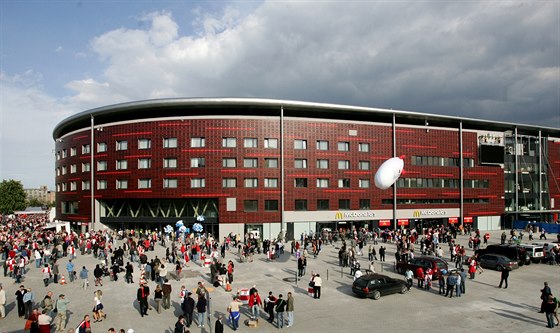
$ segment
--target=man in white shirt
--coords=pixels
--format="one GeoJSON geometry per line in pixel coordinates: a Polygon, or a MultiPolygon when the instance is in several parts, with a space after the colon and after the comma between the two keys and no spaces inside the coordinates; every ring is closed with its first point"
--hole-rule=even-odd
{"type": "Polygon", "coordinates": [[[0,319],[5,317],[5,312],[6,296],[5,292],[1,284],[0,285],[0,319]]]}

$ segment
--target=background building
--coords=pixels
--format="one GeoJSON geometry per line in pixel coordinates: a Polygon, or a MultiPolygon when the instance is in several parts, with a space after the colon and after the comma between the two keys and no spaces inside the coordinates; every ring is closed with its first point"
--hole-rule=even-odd
{"type": "Polygon", "coordinates": [[[27,200],[36,200],[45,204],[52,203],[55,201],[55,192],[53,191],[49,191],[47,187],[48,186],[43,185],[38,188],[24,189],[24,191],[26,195],[27,200]]]}
{"type": "Polygon", "coordinates": [[[206,230],[222,237],[229,233],[257,233],[265,238],[275,238],[283,227],[289,237],[328,228],[356,226],[379,227],[421,227],[434,224],[471,224],[481,229],[497,229],[519,219],[549,221],[558,219],[560,195],[560,129],[370,108],[276,100],[220,98],[216,99],[170,99],[141,101],[109,106],[82,112],[66,119],[56,126],[53,136],[56,141],[56,199],[57,219],[98,228],[102,225],[115,228],[157,228],[183,220],[188,227],[200,219],[206,230]],[[377,169],[387,158],[404,155],[405,171],[394,188],[383,191],[374,186],[374,176],[377,169]]]}

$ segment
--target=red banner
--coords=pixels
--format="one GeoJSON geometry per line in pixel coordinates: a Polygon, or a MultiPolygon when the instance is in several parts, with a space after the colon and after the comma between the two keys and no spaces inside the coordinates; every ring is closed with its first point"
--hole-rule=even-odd
{"type": "Polygon", "coordinates": [[[380,220],[379,223],[379,227],[390,227],[391,225],[391,220],[380,220]]]}
{"type": "Polygon", "coordinates": [[[407,219],[398,219],[397,222],[398,225],[401,226],[408,226],[409,224],[409,220],[407,219]]]}
{"type": "Polygon", "coordinates": [[[463,220],[464,223],[473,223],[473,217],[464,217],[463,220]]]}
{"type": "Polygon", "coordinates": [[[457,224],[458,222],[458,217],[449,217],[448,219],[448,223],[451,224],[457,224]]]}

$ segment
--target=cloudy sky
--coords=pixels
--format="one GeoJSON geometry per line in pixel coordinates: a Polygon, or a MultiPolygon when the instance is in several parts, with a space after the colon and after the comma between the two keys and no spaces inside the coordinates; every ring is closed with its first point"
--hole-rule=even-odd
{"type": "Polygon", "coordinates": [[[170,97],[261,97],[377,107],[556,127],[560,127],[560,1],[270,1],[92,1],[24,1],[0,0],[0,179],[20,179],[26,188],[44,185],[54,188],[54,162],[52,130],[65,117],[91,108],[128,101],[170,97]]]}

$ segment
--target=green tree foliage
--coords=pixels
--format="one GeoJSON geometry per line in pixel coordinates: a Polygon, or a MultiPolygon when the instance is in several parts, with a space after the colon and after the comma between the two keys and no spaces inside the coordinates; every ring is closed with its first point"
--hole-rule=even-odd
{"type": "Polygon", "coordinates": [[[14,211],[26,209],[26,195],[23,186],[20,181],[12,180],[3,180],[0,184],[0,213],[5,214],[12,214],[14,211]]]}

